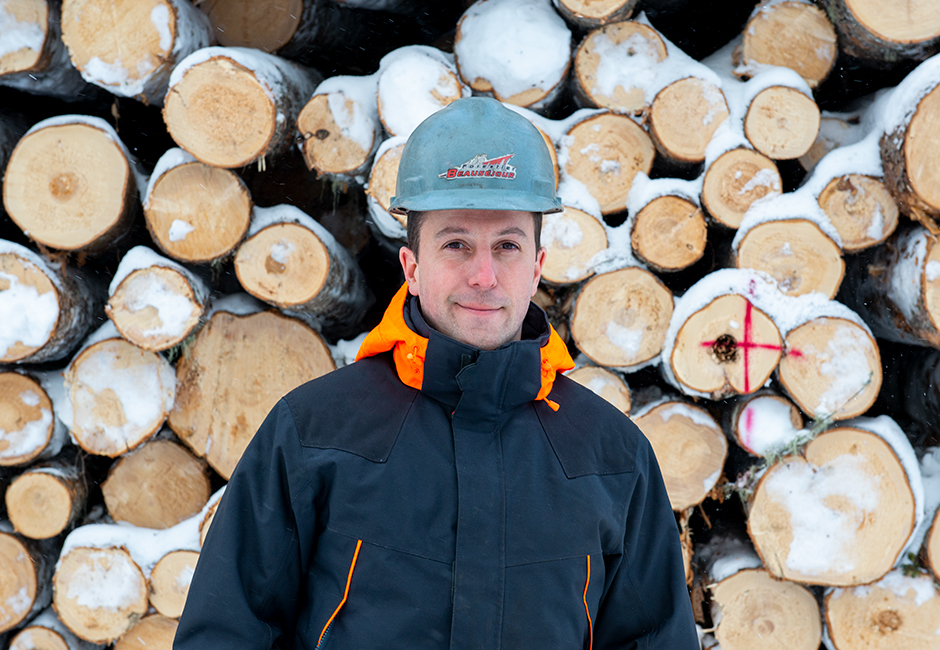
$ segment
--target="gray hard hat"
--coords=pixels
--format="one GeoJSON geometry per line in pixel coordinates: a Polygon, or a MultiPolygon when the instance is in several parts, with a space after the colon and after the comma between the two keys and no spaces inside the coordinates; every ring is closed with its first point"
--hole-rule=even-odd
{"type": "Polygon", "coordinates": [[[471,97],[458,100],[425,119],[410,135],[401,155],[395,196],[391,200],[389,212],[400,214],[408,212],[453,209],[513,210],[546,213],[560,212],[563,206],[555,195],[555,177],[554,164],[542,135],[527,119],[489,98],[471,97]]]}

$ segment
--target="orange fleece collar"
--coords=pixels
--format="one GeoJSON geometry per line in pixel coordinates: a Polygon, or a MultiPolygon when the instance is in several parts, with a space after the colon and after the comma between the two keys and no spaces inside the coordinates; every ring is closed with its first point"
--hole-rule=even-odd
{"type": "MultiPolygon", "coordinates": [[[[356,361],[391,350],[399,378],[405,385],[420,390],[422,386],[424,373],[424,361],[429,340],[414,332],[405,322],[403,312],[406,298],[408,294],[408,286],[406,282],[393,297],[379,325],[370,332],[363,342],[356,357],[356,361]]],[[[558,410],[558,405],[546,397],[551,391],[557,373],[572,369],[575,365],[562,339],[550,324],[551,330],[549,340],[540,350],[541,362],[541,387],[535,399],[544,400],[553,410],[558,410]]]]}

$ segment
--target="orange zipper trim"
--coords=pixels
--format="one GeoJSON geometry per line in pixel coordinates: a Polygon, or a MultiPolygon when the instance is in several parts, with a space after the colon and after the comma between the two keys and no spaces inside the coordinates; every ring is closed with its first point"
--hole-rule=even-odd
{"type": "Polygon", "coordinates": [[[587,574],[583,596],[583,601],[589,625],[589,650],[593,650],[593,625],[590,612],[586,598],[590,582],[591,570],[591,565],[590,554],[587,557],[587,569],[586,574],[587,574]]]}
{"type": "Polygon", "coordinates": [[[327,631],[337,615],[345,603],[348,597],[352,577],[362,543],[362,540],[358,540],[349,570],[343,598],[326,623],[318,640],[317,647],[319,647],[327,631]]]}

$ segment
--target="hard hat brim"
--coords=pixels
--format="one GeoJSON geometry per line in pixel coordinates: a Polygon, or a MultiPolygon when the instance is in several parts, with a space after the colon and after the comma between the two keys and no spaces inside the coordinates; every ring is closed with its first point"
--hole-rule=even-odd
{"type": "Polygon", "coordinates": [[[529,192],[500,189],[475,189],[469,189],[432,192],[411,198],[395,196],[390,201],[389,213],[404,215],[409,211],[423,211],[465,209],[494,210],[505,210],[535,212],[546,214],[560,212],[563,208],[557,196],[552,198],[537,196],[529,192]]]}

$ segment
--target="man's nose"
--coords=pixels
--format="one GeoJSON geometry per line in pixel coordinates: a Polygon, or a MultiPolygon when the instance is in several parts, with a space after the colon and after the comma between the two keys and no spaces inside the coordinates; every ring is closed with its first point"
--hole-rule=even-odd
{"type": "Polygon", "coordinates": [[[474,255],[471,261],[472,267],[470,277],[470,282],[471,286],[487,289],[494,287],[497,282],[495,270],[495,262],[491,251],[485,251],[481,251],[474,255]]]}

